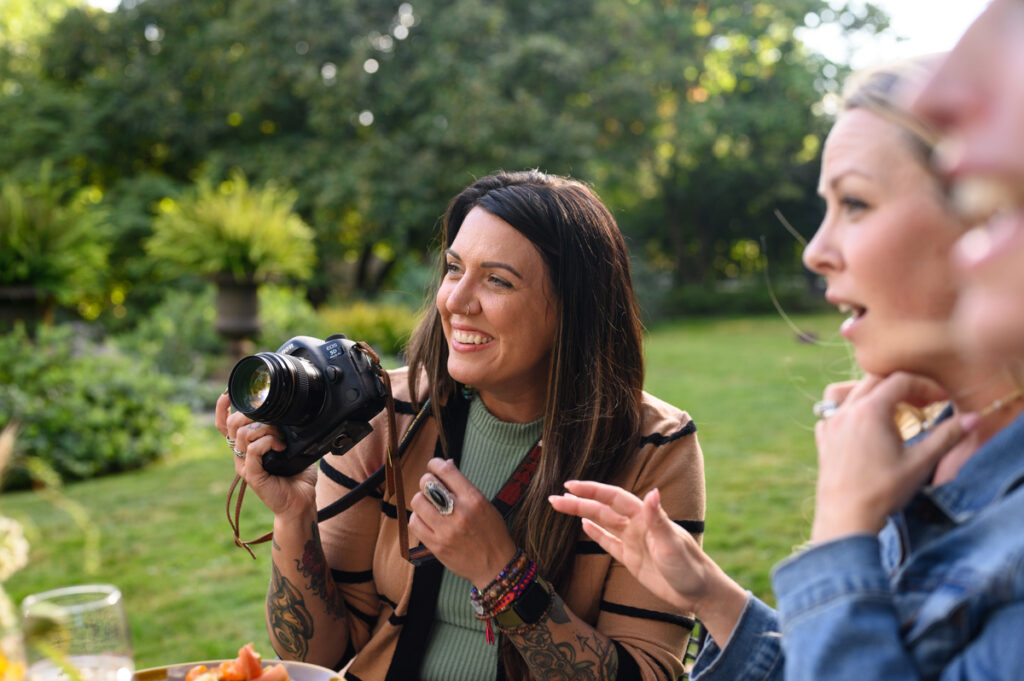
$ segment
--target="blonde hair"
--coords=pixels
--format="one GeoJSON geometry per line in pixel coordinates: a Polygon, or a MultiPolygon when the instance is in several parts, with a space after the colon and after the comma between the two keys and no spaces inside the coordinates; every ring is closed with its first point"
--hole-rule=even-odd
{"type": "Polygon", "coordinates": [[[931,162],[932,155],[939,138],[939,132],[928,123],[910,113],[907,108],[908,91],[922,85],[939,64],[942,54],[931,54],[882,64],[855,72],[848,78],[844,86],[842,111],[863,109],[895,124],[905,133],[915,154],[923,164],[938,179],[931,162]]]}

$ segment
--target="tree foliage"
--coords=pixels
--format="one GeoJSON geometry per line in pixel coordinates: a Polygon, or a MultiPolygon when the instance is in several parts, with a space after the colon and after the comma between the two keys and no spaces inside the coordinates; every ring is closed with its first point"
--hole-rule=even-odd
{"type": "MultiPolygon", "coordinates": [[[[423,257],[448,199],[475,178],[499,168],[536,167],[589,180],[611,205],[637,253],[681,283],[735,275],[767,253],[781,265],[797,267],[793,242],[771,215],[776,208],[797,224],[814,225],[818,208],[812,187],[827,118],[812,106],[836,87],[844,70],[806,49],[793,32],[810,21],[837,21],[851,30],[878,30],[885,22],[875,9],[834,11],[822,0],[742,0],[726,3],[691,0],[565,0],[550,3],[468,0],[323,0],[314,3],[291,0],[126,0],[113,14],[75,6],[38,40],[38,69],[9,58],[0,60],[0,137],[13,142],[0,149],[0,171],[28,174],[42,158],[52,158],[57,172],[102,191],[122,237],[117,247],[138,252],[155,211],[137,177],[160,178],[169,187],[185,187],[201,177],[223,177],[238,167],[256,184],[271,180],[297,190],[295,208],[313,228],[320,262],[312,286],[323,290],[347,268],[360,288],[375,291],[396,261],[423,257]]],[[[142,275],[139,267],[122,269],[126,279],[142,275]]]]}

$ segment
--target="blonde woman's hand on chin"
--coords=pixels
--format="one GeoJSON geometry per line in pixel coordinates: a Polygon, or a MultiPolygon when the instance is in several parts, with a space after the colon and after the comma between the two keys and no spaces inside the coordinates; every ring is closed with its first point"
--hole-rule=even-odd
{"type": "Polygon", "coordinates": [[[410,507],[413,513],[409,521],[409,528],[445,567],[455,574],[466,579],[479,589],[486,587],[515,556],[516,547],[500,514],[487,498],[460,472],[450,459],[432,458],[427,465],[427,472],[421,477],[419,490],[411,500],[410,507]]]}
{"type": "Polygon", "coordinates": [[[305,512],[315,507],[315,492],[316,472],[311,468],[291,477],[271,475],[264,470],[261,458],[270,450],[283,450],[286,446],[280,432],[276,427],[253,421],[244,415],[230,409],[230,399],[226,393],[218,398],[215,409],[215,426],[225,436],[232,451],[235,471],[275,515],[282,518],[292,515],[303,517],[305,512]]]}
{"type": "Polygon", "coordinates": [[[548,497],[556,511],[582,517],[584,531],[630,571],[633,576],[655,595],[684,612],[694,612],[706,626],[710,635],[722,646],[728,640],[745,606],[747,597],[745,590],[727,575],[703,551],[693,536],[670,520],[661,506],[658,490],[651,490],[642,500],[620,487],[589,481],[568,481],[565,485],[569,494],[548,497]]]}
{"type": "Polygon", "coordinates": [[[978,423],[976,414],[957,415],[942,422],[912,446],[906,446],[894,421],[895,408],[901,402],[919,407],[948,398],[940,386],[930,379],[898,371],[888,377],[868,376],[854,384],[845,383],[827,387],[824,396],[839,403],[839,408],[815,425],[815,435],[819,464],[815,513],[811,539],[820,542],[858,533],[877,533],[883,527],[887,515],[903,506],[926,481],[940,459],[978,423]]]}

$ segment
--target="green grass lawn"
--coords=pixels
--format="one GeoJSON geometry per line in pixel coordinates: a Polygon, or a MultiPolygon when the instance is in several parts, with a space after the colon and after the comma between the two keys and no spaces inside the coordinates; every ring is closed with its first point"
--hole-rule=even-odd
{"type": "MultiPolygon", "coordinates": [[[[137,667],[193,660],[232,657],[249,640],[267,657],[272,655],[263,620],[263,601],[269,573],[267,545],[256,548],[258,561],[234,546],[225,514],[225,496],[233,474],[230,453],[206,416],[179,441],[170,441],[167,460],[140,471],[64,487],[65,502],[56,504],[36,493],[9,493],[0,498],[0,511],[26,523],[32,545],[31,564],[4,584],[15,601],[31,592],[75,583],[108,581],[122,588],[132,628],[137,667]],[[89,519],[83,530],[67,500],[83,509],[89,519]]],[[[814,458],[811,406],[827,382],[851,377],[853,364],[837,333],[838,315],[796,317],[797,326],[822,340],[815,344],[799,342],[793,329],[778,317],[680,322],[652,328],[647,343],[648,391],[687,410],[697,424],[706,462],[708,501],[706,548],[710,554],[744,585],[770,601],[769,568],[807,538],[813,504],[814,458]]],[[[271,517],[253,495],[248,498],[242,520],[243,538],[254,538],[270,528],[271,517]]]]}

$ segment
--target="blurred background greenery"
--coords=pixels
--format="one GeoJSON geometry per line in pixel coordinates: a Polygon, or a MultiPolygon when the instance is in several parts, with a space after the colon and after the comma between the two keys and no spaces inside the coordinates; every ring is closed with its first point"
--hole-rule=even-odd
{"type": "MultiPolygon", "coordinates": [[[[810,50],[798,37],[802,27],[834,25],[851,38],[887,30],[887,16],[868,2],[837,8],[824,0],[674,0],[444,1],[125,0],[110,13],[76,0],[0,0],[0,425],[20,424],[0,509],[28,522],[33,564],[6,584],[13,595],[83,580],[108,580],[125,587],[141,665],[234,654],[245,640],[263,641],[262,605],[266,569],[234,549],[217,517],[231,471],[208,413],[240,353],[275,348],[292,335],[344,334],[371,343],[395,365],[431,287],[436,228],[449,198],[476,178],[498,169],[539,168],[589,181],[612,208],[630,244],[637,290],[648,326],[649,390],[693,412],[708,457],[709,551],[755,591],[768,598],[767,569],[803,537],[814,474],[808,407],[826,381],[850,377],[851,366],[843,344],[817,343],[838,321],[821,313],[820,287],[798,260],[822,213],[815,189],[819,152],[847,67],[810,50]],[[775,308],[803,316],[798,329],[785,324],[775,308]]],[[[246,526],[264,528],[268,520],[253,501],[246,526]]]]}

